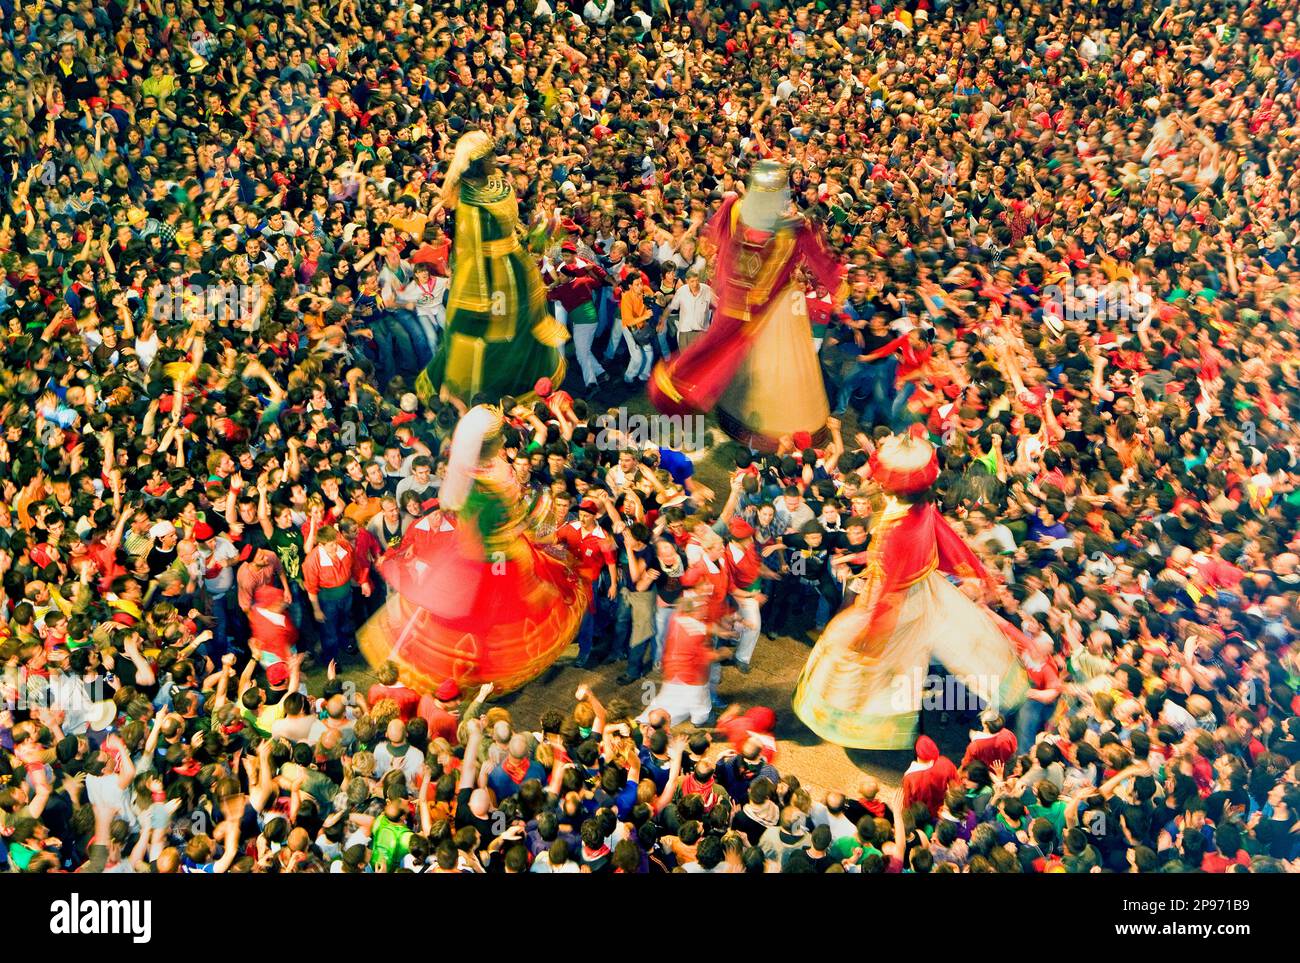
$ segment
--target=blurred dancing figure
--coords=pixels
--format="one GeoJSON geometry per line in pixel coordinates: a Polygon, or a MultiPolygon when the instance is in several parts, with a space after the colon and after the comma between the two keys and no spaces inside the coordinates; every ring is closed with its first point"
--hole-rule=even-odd
{"type": "Polygon", "coordinates": [[[504,417],[496,407],[476,406],[460,421],[454,434],[438,512],[410,528],[402,545],[379,566],[391,592],[384,608],[368,622],[359,637],[361,648],[373,666],[390,660],[400,667],[402,682],[426,694],[448,679],[465,689],[491,682],[499,693],[518,688],[548,667],[574,638],[588,606],[590,589],[573,566],[539,547],[532,522],[548,517],[551,507],[543,495],[528,506],[520,490],[515,472],[504,457],[504,417]]]}
{"type": "Polygon", "coordinates": [[[757,449],[775,450],[781,437],[803,431],[824,442],[829,409],[809,322],[806,296],[796,276],[801,265],[829,290],[839,289],[844,271],[825,247],[819,231],[792,211],[787,168],[774,161],[758,162],[744,196],[727,198],[710,224],[705,238],[716,250],[712,284],[718,299],[716,315],[707,331],[678,354],[657,366],[649,385],[651,399],[660,410],[671,415],[716,410],[721,426],[733,437],[757,449]]]}

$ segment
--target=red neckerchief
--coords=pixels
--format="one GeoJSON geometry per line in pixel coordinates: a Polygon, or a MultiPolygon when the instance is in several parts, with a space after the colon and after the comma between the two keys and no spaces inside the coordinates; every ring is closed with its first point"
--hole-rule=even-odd
{"type": "Polygon", "coordinates": [[[528,772],[530,765],[530,760],[526,758],[522,759],[507,758],[502,764],[502,767],[513,782],[517,785],[523,782],[528,772]]]}
{"type": "Polygon", "coordinates": [[[714,777],[710,777],[707,781],[702,782],[697,779],[692,772],[685,777],[682,784],[683,795],[700,795],[703,801],[705,810],[711,810],[716,803],[717,799],[714,783],[714,777]]]}

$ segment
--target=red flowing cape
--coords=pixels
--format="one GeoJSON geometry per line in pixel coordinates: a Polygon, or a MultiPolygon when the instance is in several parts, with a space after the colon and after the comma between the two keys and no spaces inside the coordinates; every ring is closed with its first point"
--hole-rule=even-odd
{"type": "MultiPolygon", "coordinates": [[[[920,502],[912,505],[902,517],[883,532],[877,533],[869,550],[869,567],[875,567],[879,578],[873,581],[868,602],[873,608],[868,627],[861,640],[864,651],[869,651],[875,643],[888,637],[904,595],[908,589],[935,570],[962,578],[976,578],[991,585],[992,579],[980,560],[948,523],[933,503],[920,502]]],[[[1002,631],[1018,650],[1023,650],[1024,635],[1013,626],[991,612],[1002,631]]]]}
{"type": "Polygon", "coordinates": [[[726,198],[704,235],[716,247],[712,285],[718,297],[714,318],[706,333],[683,351],[658,364],[648,386],[649,397],[658,410],[670,416],[712,411],[759,335],[774,299],[784,295],[801,263],[822,283],[834,291],[843,278],[843,268],[825,247],[819,234],[804,221],[789,222],[779,227],[765,247],[765,260],[756,272],[742,272],[741,259],[754,255],[743,250],[744,225],[739,220],[738,197],[726,198]]]}

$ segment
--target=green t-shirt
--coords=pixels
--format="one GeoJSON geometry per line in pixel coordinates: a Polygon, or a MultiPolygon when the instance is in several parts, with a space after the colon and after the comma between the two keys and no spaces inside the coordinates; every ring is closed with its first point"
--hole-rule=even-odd
{"type": "Polygon", "coordinates": [[[38,851],[21,844],[14,844],[8,847],[9,861],[15,869],[21,872],[25,872],[29,864],[38,851]]]}
{"type": "Polygon", "coordinates": [[[870,853],[881,853],[877,848],[870,844],[864,845],[856,835],[842,837],[835,841],[830,848],[829,853],[838,861],[852,858],[854,851],[861,846],[862,852],[857,861],[860,865],[870,853]]]}
{"type": "Polygon", "coordinates": [[[1036,802],[1028,806],[1028,811],[1032,819],[1045,818],[1053,825],[1058,839],[1064,839],[1065,823],[1065,802],[1059,799],[1049,807],[1045,807],[1036,802]]]}
{"type": "Polygon", "coordinates": [[[412,832],[408,827],[389,821],[385,815],[381,815],[375,821],[372,832],[372,865],[377,871],[381,865],[388,873],[399,867],[402,861],[409,851],[408,842],[412,832]]]}

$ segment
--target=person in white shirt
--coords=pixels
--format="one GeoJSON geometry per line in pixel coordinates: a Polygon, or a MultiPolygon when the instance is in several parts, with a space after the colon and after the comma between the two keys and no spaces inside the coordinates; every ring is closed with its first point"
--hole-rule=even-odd
{"type": "Polygon", "coordinates": [[[425,760],[425,754],[420,750],[406,741],[406,725],[399,719],[392,719],[386,731],[386,740],[378,745],[374,751],[375,765],[375,778],[381,778],[392,769],[401,769],[409,787],[421,773],[425,760]]]}
{"type": "Polygon", "coordinates": [[[811,813],[811,821],[814,826],[825,825],[830,829],[833,842],[842,838],[853,837],[856,833],[856,824],[844,814],[845,798],[843,792],[829,792],[824,803],[815,803],[811,813]]]}
{"type": "Polygon", "coordinates": [[[677,340],[680,350],[685,350],[707,330],[711,322],[712,312],[717,302],[716,294],[710,286],[701,282],[698,272],[692,271],[687,274],[686,284],[677,289],[665,312],[666,316],[676,313],[677,340]]]}
{"type": "Polygon", "coordinates": [[[601,26],[608,25],[615,10],[615,0],[588,0],[583,9],[583,19],[589,23],[601,26]]]}
{"type": "Polygon", "coordinates": [[[971,509],[968,518],[970,525],[972,543],[985,547],[994,554],[1011,554],[1015,552],[1016,546],[1013,534],[1007,526],[992,521],[984,509],[971,509]]]}
{"type": "Polygon", "coordinates": [[[398,306],[413,311],[425,334],[432,351],[436,353],[441,342],[445,320],[444,295],[449,285],[449,278],[433,274],[428,263],[414,264],[412,279],[405,286],[395,291],[395,299],[398,306]]]}
{"type": "Polygon", "coordinates": [[[543,851],[537,855],[530,869],[531,873],[581,873],[581,865],[570,857],[567,850],[567,843],[563,840],[556,840],[548,851],[543,851]]]}

